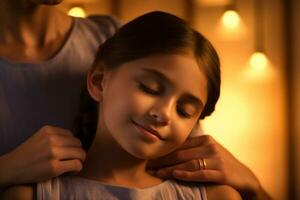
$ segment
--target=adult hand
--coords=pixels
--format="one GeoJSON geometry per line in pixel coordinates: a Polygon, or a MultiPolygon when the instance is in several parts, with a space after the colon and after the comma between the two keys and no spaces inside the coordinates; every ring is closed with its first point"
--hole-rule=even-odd
{"type": "Polygon", "coordinates": [[[74,137],[70,131],[64,129],[51,126],[44,126],[30,138],[13,151],[0,157],[0,186],[7,186],[17,184],[29,183],[41,181],[60,175],[66,172],[79,172],[82,168],[82,163],[85,159],[85,151],[80,147],[82,146],[80,140],[74,137]]]}
{"type": "Polygon", "coordinates": [[[236,159],[232,154],[209,135],[201,135],[203,136],[194,137],[187,140],[180,148],[166,156],[150,161],[147,167],[152,170],[155,170],[158,177],[165,179],[170,178],[174,178],[185,181],[202,182],[210,182],[221,184],[229,185],[239,191],[244,196],[255,196],[262,192],[263,190],[258,180],[251,170],[236,159]],[[204,159],[206,164],[205,169],[200,169],[199,159],[204,159]]]}

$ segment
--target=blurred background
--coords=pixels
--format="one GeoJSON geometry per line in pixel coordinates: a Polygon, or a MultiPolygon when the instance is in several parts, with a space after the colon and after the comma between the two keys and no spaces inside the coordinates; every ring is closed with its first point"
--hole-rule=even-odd
{"type": "Polygon", "coordinates": [[[251,168],[267,191],[277,200],[300,199],[300,172],[296,171],[300,168],[300,47],[300,0],[294,0],[66,0],[58,6],[64,11],[76,16],[83,17],[93,14],[107,14],[116,16],[121,22],[125,23],[139,15],[155,10],[167,11],[185,19],[191,23],[193,27],[205,35],[215,46],[220,56],[222,65],[222,85],[221,96],[214,113],[202,122],[204,131],[213,136],[228,149],[241,161],[251,168]]]}

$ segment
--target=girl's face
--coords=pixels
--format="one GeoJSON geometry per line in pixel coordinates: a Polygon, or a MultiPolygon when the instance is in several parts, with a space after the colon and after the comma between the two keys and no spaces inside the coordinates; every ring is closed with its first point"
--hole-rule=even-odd
{"type": "Polygon", "coordinates": [[[101,100],[100,117],[103,124],[99,127],[104,127],[124,150],[138,158],[145,159],[151,159],[162,156],[169,153],[174,150],[185,141],[199,117],[203,109],[207,99],[207,81],[205,76],[199,68],[194,57],[189,54],[165,54],[163,55],[156,55],[140,59],[123,64],[116,69],[104,72],[104,77],[101,84],[101,100]]]}

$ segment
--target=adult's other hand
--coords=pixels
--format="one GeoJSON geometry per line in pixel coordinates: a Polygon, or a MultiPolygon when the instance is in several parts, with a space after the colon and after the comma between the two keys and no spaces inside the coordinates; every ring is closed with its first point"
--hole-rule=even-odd
{"type": "Polygon", "coordinates": [[[70,131],[64,129],[51,126],[44,126],[31,137],[13,151],[0,157],[0,186],[7,186],[17,184],[36,182],[45,180],[62,174],[66,172],[79,172],[82,168],[82,163],[85,159],[85,151],[81,148],[82,146],[80,140],[74,137],[70,131]]]}

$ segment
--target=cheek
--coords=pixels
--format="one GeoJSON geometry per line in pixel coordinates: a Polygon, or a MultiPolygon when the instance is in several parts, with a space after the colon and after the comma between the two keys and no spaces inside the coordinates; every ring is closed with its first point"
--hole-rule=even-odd
{"type": "Polygon", "coordinates": [[[165,155],[175,150],[181,146],[186,140],[190,134],[191,131],[193,126],[196,123],[187,122],[189,123],[184,122],[178,123],[178,120],[177,123],[171,125],[170,134],[171,134],[167,143],[164,144],[164,147],[161,147],[164,149],[162,154],[165,155]]]}
{"type": "Polygon", "coordinates": [[[155,99],[144,94],[138,91],[134,93],[133,93],[130,98],[129,101],[129,105],[132,109],[133,112],[140,117],[144,116],[149,110],[153,104],[155,100],[155,99]]]}
{"type": "Polygon", "coordinates": [[[108,88],[107,92],[103,95],[103,106],[104,117],[108,120],[120,123],[121,121],[126,122],[133,117],[140,117],[144,116],[154,102],[154,98],[149,97],[141,92],[133,85],[128,85],[125,88],[124,85],[115,85],[112,87],[108,88]]]}

